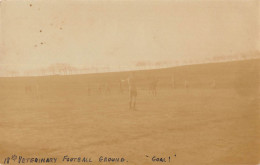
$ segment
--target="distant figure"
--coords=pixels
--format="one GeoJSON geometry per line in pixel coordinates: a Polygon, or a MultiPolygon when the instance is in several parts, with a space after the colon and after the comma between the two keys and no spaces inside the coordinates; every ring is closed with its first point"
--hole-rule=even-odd
{"type": "Polygon", "coordinates": [[[40,97],[40,93],[39,90],[40,86],[39,86],[38,82],[34,83],[36,84],[30,85],[25,86],[25,93],[37,99],[41,98],[40,97]]]}
{"type": "Polygon", "coordinates": [[[185,88],[189,88],[189,85],[187,80],[186,79],[184,83],[185,87],[185,88]]]}
{"type": "Polygon", "coordinates": [[[31,92],[32,92],[32,87],[30,85],[26,85],[28,86],[25,86],[25,91],[27,94],[31,92]]]}
{"type": "Polygon", "coordinates": [[[136,85],[136,79],[134,73],[132,73],[127,80],[128,80],[129,92],[129,99],[130,97],[129,103],[129,107],[130,109],[134,109],[135,111],[136,105],[137,90],[136,85]]]}
{"type": "Polygon", "coordinates": [[[103,89],[101,84],[99,84],[98,87],[98,94],[102,94],[103,89]]]}
{"type": "Polygon", "coordinates": [[[119,90],[120,94],[123,94],[124,93],[123,84],[123,82],[126,80],[120,80],[119,86],[119,90]]]}
{"type": "Polygon", "coordinates": [[[88,92],[89,97],[91,94],[91,90],[90,86],[88,86],[87,90],[88,92]]]}
{"type": "Polygon", "coordinates": [[[155,96],[157,95],[157,89],[158,79],[156,78],[154,78],[151,83],[150,86],[151,94],[155,96]]]}
{"type": "Polygon", "coordinates": [[[216,82],[214,78],[211,84],[211,87],[214,88],[216,88],[216,82]]]}
{"type": "Polygon", "coordinates": [[[35,96],[38,100],[40,97],[39,87],[40,88],[38,81],[35,85],[35,96]]]}
{"type": "Polygon", "coordinates": [[[111,83],[106,83],[105,86],[106,93],[109,94],[111,93],[110,84],[111,83]]]}
{"type": "Polygon", "coordinates": [[[175,87],[175,80],[173,76],[172,75],[171,82],[171,88],[174,89],[175,87]]]}

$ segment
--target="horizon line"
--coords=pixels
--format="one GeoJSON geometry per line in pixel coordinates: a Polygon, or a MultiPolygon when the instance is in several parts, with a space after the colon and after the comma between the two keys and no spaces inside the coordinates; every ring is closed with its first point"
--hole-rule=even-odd
{"type": "Polygon", "coordinates": [[[142,68],[130,69],[120,70],[102,71],[80,73],[62,74],[51,74],[51,73],[43,75],[27,75],[5,76],[1,76],[0,74],[0,78],[15,78],[20,77],[18,78],[29,77],[42,77],[59,76],[65,76],[82,75],[96,74],[113,73],[128,72],[137,71],[141,71],[154,70],[163,69],[174,68],[186,66],[198,65],[209,64],[227,63],[230,62],[246,61],[255,60],[260,60],[260,57],[255,57],[257,58],[239,59],[228,60],[218,61],[205,62],[197,63],[193,63],[183,64],[171,66],[166,66],[156,67],[145,69],[147,68],[142,68]]]}

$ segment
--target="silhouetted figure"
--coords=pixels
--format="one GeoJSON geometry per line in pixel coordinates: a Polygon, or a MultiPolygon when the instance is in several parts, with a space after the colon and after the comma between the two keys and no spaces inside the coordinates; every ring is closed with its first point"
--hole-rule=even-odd
{"type": "Polygon", "coordinates": [[[30,85],[25,86],[25,93],[33,97],[34,98],[39,99],[40,97],[40,90],[39,92],[40,87],[38,83],[34,83],[36,84],[30,85]]]}
{"type": "Polygon", "coordinates": [[[212,88],[216,88],[216,83],[215,79],[213,79],[211,85],[212,88]]]}
{"type": "Polygon", "coordinates": [[[35,97],[38,99],[40,99],[40,90],[39,92],[40,87],[38,83],[38,81],[35,85],[35,90],[34,94],[35,92],[35,97]]]}
{"type": "Polygon", "coordinates": [[[172,75],[171,82],[171,88],[174,89],[175,87],[175,80],[173,76],[172,75]]]}
{"type": "Polygon", "coordinates": [[[26,85],[28,86],[25,86],[25,91],[27,94],[31,92],[32,92],[32,87],[30,85],[26,85]]]}
{"type": "Polygon", "coordinates": [[[124,80],[120,80],[119,86],[119,90],[120,94],[123,94],[124,93],[123,84],[124,80]]]}
{"type": "Polygon", "coordinates": [[[107,94],[110,94],[111,92],[110,84],[108,83],[106,83],[105,88],[107,94]]]}
{"type": "Polygon", "coordinates": [[[101,84],[99,84],[98,87],[98,94],[102,94],[103,90],[103,88],[101,84]]]}
{"type": "Polygon", "coordinates": [[[129,103],[129,107],[130,109],[134,109],[135,111],[136,107],[136,102],[137,92],[136,83],[136,79],[134,73],[133,73],[129,76],[128,80],[129,92],[129,100],[130,98],[129,103]]]}
{"type": "Polygon", "coordinates": [[[87,90],[89,97],[91,94],[91,90],[90,86],[88,86],[87,90]]]}
{"type": "Polygon", "coordinates": [[[186,89],[189,88],[189,84],[187,80],[185,80],[184,84],[186,89]]]}
{"type": "Polygon", "coordinates": [[[158,95],[157,94],[157,85],[159,80],[156,78],[154,78],[151,83],[150,86],[151,94],[154,96],[158,95]]]}

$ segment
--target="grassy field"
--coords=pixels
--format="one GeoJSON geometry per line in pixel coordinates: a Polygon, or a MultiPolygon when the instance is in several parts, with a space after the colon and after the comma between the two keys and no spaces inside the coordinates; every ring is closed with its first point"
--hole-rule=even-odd
{"type": "MultiPolygon", "coordinates": [[[[3,163],[5,157],[14,155],[28,157],[58,157],[58,164],[74,164],[62,162],[63,155],[68,155],[72,157],[92,157],[92,164],[105,164],[97,162],[100,156],[113,157],[123,157],[129,162],[119,163],[121,162],[105,163],[106,164],[134,164],[138,165],[161,164],[222,164],[246,164],[255,165],[260,162],[259,105],[259,59],[215,64],[205,64],[136,72],[138,90],[137,103],[137,110],[128,110],[128,96],[126,83],[123,85],[124,93],[119,93],[119,82],[130,74],[126,72],[81,75],[11,78],[0,78],[0,163],[3,163]],[[157,96],[152,96],[148,90],[149,83],[154,76],[159,79],[157,96]],[[111,93],[104,92],[99,94],[97,87],[104,83],[109,83],[111,93]],[[152,161],[153,156],[167,158],[165,163],[152,161]],[[171,76],[174,76],[175,87],[171,88],[171,76]],[[189,88],[183,87],[186,79],[189,83],[189,88]],[[213,79],[216,83],[215,87],[210,86],[213,79]],[[38,84],[38,92],[35,92],[35,84],[38,84]],[[29,86],[31,90],[25,90],[29,86]]],[[[81,162],[76,164],[85,164],[81,162]]]]}

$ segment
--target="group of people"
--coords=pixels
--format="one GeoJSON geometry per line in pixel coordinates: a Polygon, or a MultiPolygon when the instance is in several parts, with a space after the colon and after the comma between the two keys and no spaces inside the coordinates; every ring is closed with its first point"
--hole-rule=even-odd
{"type": "MultiPolygon", "coordinates": [[[[134,72],[132,72],[127,79],[124,79],[120,81],[119,87],[120,93],[123,93],[124,89],[124,84],[128,84],[129,100],[129,109],[133,109],[134,111],[136,108],[136,100],[138,92],[137,91],[136,81],[136,77],[134,72]]],[[[110,94],[111,92],[111,84],[107,83],[105,84],[99,84],[97,88],[98,95],[99,94],[110,94]]],[[[159,80],[158,78],[153,78],[150,82],[149,86],[148,90],[149,89],[151,95],[156,96],[157,94],[157,88],[159,80]]],[[[36,97],[40,96],[39,95],[39,87],[38,83],[34,86],[26,86],[25,88],[25,92],[29,94],[30,93],[35,93],[36,97]]],[[[171,79],[171,87],[174,88],[175,88],[175,80],[173,76],[171,79]]],[[[89,85],[87,91],[89,96],[92,92],[92,89],[89,85]]],[[[186,89],[187,87],[188,89],[189,85],[188,81],[185,80],[184,84],[186,89]]],[[[214,89],[216,85],[216,84],[215,80],[214,80],[211,85],[214,89]]]]}

